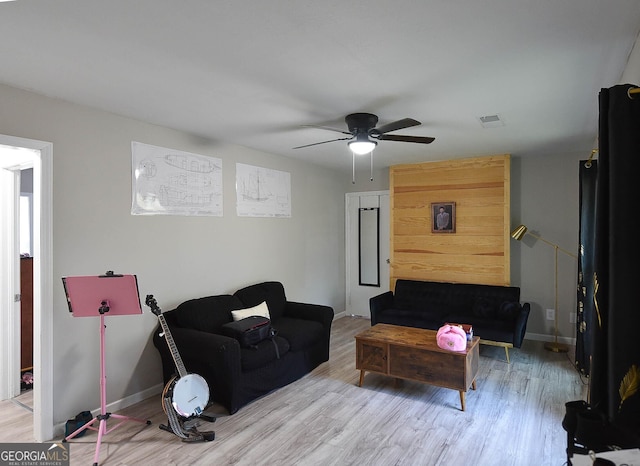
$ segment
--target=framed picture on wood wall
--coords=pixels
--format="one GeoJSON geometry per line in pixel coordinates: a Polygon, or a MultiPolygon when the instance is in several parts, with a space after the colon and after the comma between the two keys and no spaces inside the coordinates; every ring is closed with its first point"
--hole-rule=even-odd
{"type": "Polygon", "coordinates": [[[455,233],[456,215],[455,202],[436,202],[431,204],[432,217],[431,228],[432,233],[455,233]]]}

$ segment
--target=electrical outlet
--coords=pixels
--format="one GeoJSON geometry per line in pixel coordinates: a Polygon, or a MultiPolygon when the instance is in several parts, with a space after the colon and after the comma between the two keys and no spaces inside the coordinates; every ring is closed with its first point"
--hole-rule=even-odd
{"type": "Polygon", "coordinates": [[[549,320],[554,320],[555,318],[555,310],[553,309],[546,309],[546,319],[549,320]]]}
{"type": "Polygon", "coordinates": [[[569,316],[569,319],[570,323],[575,324],[577,320],[577,316],[576,312],[571,312],[569,316]]]}

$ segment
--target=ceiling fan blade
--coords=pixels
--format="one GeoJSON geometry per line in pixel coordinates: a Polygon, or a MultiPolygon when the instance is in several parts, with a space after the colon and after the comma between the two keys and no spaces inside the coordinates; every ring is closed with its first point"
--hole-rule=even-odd
{"type": "Polygon", "coordinates": [[[420,143],[424,144],[428,144],[434,141],[436,139],[432,137],[415,136],[391,135],[382,134],[378,139],[383,140],[405,142],[420,143]]]}
{"type": "MultiPolygon", "coordinates": [[[[353,137],[348,137],[350,138],[341,138],[324,141],[305,145],[294,147],[293,149],[305,148],[308,147],[337,141],[348,140],[353,139],[353,137]]],[[[351,133],[346,133],[349,134],[351,133]]]]}
{"type": "Polygon", "coordinates": [[[352,133],[348,131],[343,130],[324,126],[314,125],[301,125],[302,127],[309,128],[314,128],[327,130],[337,132],[344,134],[351,135],[352,133]]]}
{"type": "Polygon", "coordinates": [[[399,120],[386,124],[373,129],[372,131],[376,133],[383,134],[389,132],[414,126],[420,125],[421,123],[415,119],[407,118],[399,120]]]}

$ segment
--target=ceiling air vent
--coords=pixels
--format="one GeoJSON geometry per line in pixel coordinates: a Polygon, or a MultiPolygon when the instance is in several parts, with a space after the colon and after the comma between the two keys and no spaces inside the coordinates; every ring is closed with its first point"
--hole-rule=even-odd
{"type": "Polygon", "coordinates": [[[485,128],[492,128],[504,126],[505,124],[498,113],[493,115],[489,115],[478,117],[480,124],[485,128]]]}

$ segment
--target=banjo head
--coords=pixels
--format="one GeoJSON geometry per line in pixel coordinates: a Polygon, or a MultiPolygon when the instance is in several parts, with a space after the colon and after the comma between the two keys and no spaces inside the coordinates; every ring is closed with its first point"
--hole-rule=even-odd
{"type": "Polygon", "coordinates": [[[172,386],[170,392],[173,407],[178,414],[184,417],[196,416],[201,414],[209,402],[209,388],[204,378],[196,374],[189,374],[174,381],[171,382],[172,386]]]}

